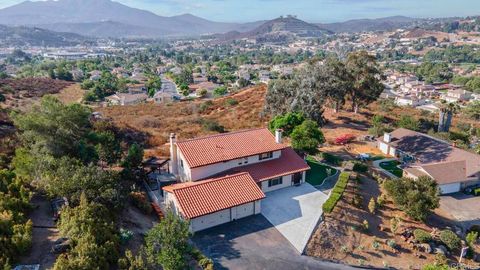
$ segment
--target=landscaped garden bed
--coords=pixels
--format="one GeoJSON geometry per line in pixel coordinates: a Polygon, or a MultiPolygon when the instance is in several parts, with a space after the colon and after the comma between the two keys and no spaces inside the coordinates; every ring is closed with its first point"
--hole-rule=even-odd
{"type": "Polygon", "coordinates": [[[330,176],[336,175],[337,171],[336,169],[320,163],[313,158],[314,157],[309,156],[308,158],[307,156],[307,162],[311,169],[306,173],[306,182],[310,183],[311,185],[316,186],[323,184],[325,179],[330,176]]]}
{"type": "Polygon", "coordinates": [[[388,161],[386,162],[381,162],[379,165],[381,168],[389,172],[398,177],[402,177],[403,175],[403,170],[397,166],[400,165],[400,162],[396,161],[388,161]]]}

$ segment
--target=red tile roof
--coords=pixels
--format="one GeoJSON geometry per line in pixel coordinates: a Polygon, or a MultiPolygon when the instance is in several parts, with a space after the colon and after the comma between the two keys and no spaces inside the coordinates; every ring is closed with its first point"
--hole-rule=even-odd
{"type": "Polygon", "coordinates": [[[220,162],[227,161],[268,152],[280,150],[286,148],[286,144],[276,144],[274,135],[267,129],[254,129],[215,135],[177,142],[178,147],[185,158],[190,168],[199,167],[220,162]]]}
{"type": "Polygon", "coordinates": [[[169,186],[162,188],[166,191],[174,194],[180,207],[180,209],[185,218],[191,219],[233,207],[263,199],[265,195],[248,173],[240,173],[238,174],[196,182],[182,183],[169,186]]]}
{"type": "Polygon", "coordinates": [[[234,168],[221,174],[224,175],[242,172],[248,172],[256,182],[259,182],[283,176],[305,171],[310,169],[307,163],[299,156],[295,152],[292,148],[289,147],[284,149],[283,148],[280,158],[270,160],[234,168]]]}

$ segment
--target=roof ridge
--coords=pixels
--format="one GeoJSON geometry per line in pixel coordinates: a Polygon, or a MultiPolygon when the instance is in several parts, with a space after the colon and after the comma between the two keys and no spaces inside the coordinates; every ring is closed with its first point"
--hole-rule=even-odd
{"type": "MultiPolygon", "coordinates": [[[[174,192],[178,190],[182,190],[203,185],[213,182],[224,180],[225,178],[229,178],[233,177],[240,176],[247,174],[251,177],[249,173],[247,172],[240,172],[235,174],[222,176],[223,177],[204,179],[206,180],[201,180],[193,182],[192,183],[192,184],[181,187],[175,188],[172,191],[174,192]]],[[[181,184],[183,183],[178,183],[181,184]]]]}
{"type": "Polygon", "coordinates": [[[466,159],[461,160],[447,161],[442,162],[428,163],[422,164],[418,166],[434,166],[443,164],[456,163],[460,162],[465,163],[466,163],[466,159]]]}
{"type": "Polygon", "coordinates": [[[274,135],[268,129],[268,128],[263,127],[261,128],[257,128],[247,129],[229,132],[221,133],[217,134],[207,135],[189,139],[178,141],[177,140],[177,144],[182,143],[193,141],[195,141],[205,139],[220,137],[230,135],[248,132],[253,131],[267,129],[272,136],[273,137],[274,135]]]}

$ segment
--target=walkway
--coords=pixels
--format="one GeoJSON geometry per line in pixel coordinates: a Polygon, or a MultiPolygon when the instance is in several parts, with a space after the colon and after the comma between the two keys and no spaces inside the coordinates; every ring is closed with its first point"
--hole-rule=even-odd
{"type": "Polygon", "coordinates": [[[394,161],[398,160],[395,158],[386,158],[388,159],[377,160],[372,162],[374,167],[378,170],[379,170],[386,175],[393,179],[399,179],[399,177],[398,177],[386,170],[380,167],[380,163],[385,162],[394,161]]]}
{"type": "Polygon", "coordinates": [[[327,200],[328,196],[307,183],[298,186],[294,186],[267,193],[267,197],[261,202],[261,212],[290,243],[296,248],[299,253],[303,253],[308,242],[322,215],[322,205],[327,200]]]}

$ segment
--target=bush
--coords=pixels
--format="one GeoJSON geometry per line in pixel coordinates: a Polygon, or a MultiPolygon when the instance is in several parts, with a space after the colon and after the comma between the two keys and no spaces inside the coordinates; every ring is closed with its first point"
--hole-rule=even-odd
{"type": "Polygon", "coordinates": [[[0,102],[5,102],[6,100],[5,96],[1,93],[0,94],[0,102]]]}
{"type": "Polygon", "coordinates": [[[198,89],[196,92],[197,97],[198,97],[202,98],[206,96],[208,92],[206,89],[198,89]]]}
{"type": "Polygon", "coordinates": [[[323,152],[321,155],[324,162],[337,166],[340,166],[343,160],[339,157],[329,153],[323,152]]]}
{"type": "Polygon", "coordinates": [[[391,239],[390,238],[387,242],[387,244],[390,248],[395,249],[397,248],[397,244],[395,240],[391,239]]]}
{"type": "Polygon", "coordinates": [[[375,213],[376,208],[376,206],[377,208],[376,203],[373,197],[372,197],[369,202],[368,207],[369,210],[371,214],[375,213]]]}
{"type": "Polygon", "coordinates": [[[470,232],[466,235],[466,242],[467,242],[469,246],[473,246],[476,242],[478,238],[478,232],[472,231],[470,232]]]}
{"type": "Polygon", "coordinates": [[[461,246],[461,239],[453,232],[449,230],[445,230],[440,233],[440,239],[450,250],[454,250],[460,248],[461,246]]]}
{"type": "Polygon", "coordinates": [[[322,206],[323,212],[326,213],[331,213],[338,202],[341,198],[350,178],[350,174],[343,171],[340,175],[338,180],[331,193],[330,197],[325,202],[322,206]]]}
{"type": "Polygon", "coordinates": [[[285,136],[290,136],[290,135],[294,129],[296,127],[300,125],[306,120],[304,115],[300,112],[290,112],[283,115],[278,115],[276,116],[270,121],[268,126],[270,131],[273,133],[277,129],[282,129],[285,136]]]}
{"type": "Polygon", "coordinates": [[[218,97],[223,96],[227,94],[227,88],[223,86],[221,87],[217,87],[219,88],[214,89],[213,93],[215,97],[218,97]]]}
{"type": "Polygon", "coordinates": [[[367,231],[369,230],[369,222],[366,220],[364,220],[362,224],[364,230],[367,231]]]}
{"type": "Polygon", "coordinates": [[[228,98],[225,102],[226,105],[229,106],[234,106],[238,104],[239,103],[236,99],[232,98],[228,98]]]}
{"type": "Polygon", "coordinates": [[[150,203],[148,202],[146,194],[143,192],[131,192],[130,195],[132,202],[136,207],[145,213],[148,214],[152,213],[152,207],[150,203]]]}
{"type": "Polygon", "coordinates": [[[414,229],[414,236],[416,240],[422,243],[427,243],[431,241],[432,241],[432,237],[429,233],[424,230],[420,229],[416,229],[415,231],[414,229]]]}
{"type": "Polygon", "coordinates": [[[211,100],[207,100],[209,101],[206,101],[200,105],[199,112],[202,113],[206,111],[212,107],[213,106],[213,102],[211,100]]]}
{"type": "Polygon", "coordinates": [[[212,131],[220,133],[224,133],[225,131],[225,127],[221,125],[217,122],[213,120],[204,120],[202,125],[204,129],[208,131],[212,131]]]}
{"type": "Polygon", "coordinates": [[[190,250],[190,254],[198,263],[201,268],[207,270],[213,270],[214,263],[213,260],[205,256],[200,250],[195,247],[191,246],[190,250]]]}
{"type": "Polygon", "coordinates": [[[361,173],[366,173],[368,170],[368,165],[364,163],[359,161],[356,161],[354,162],[353,171],[361,173]]]}

